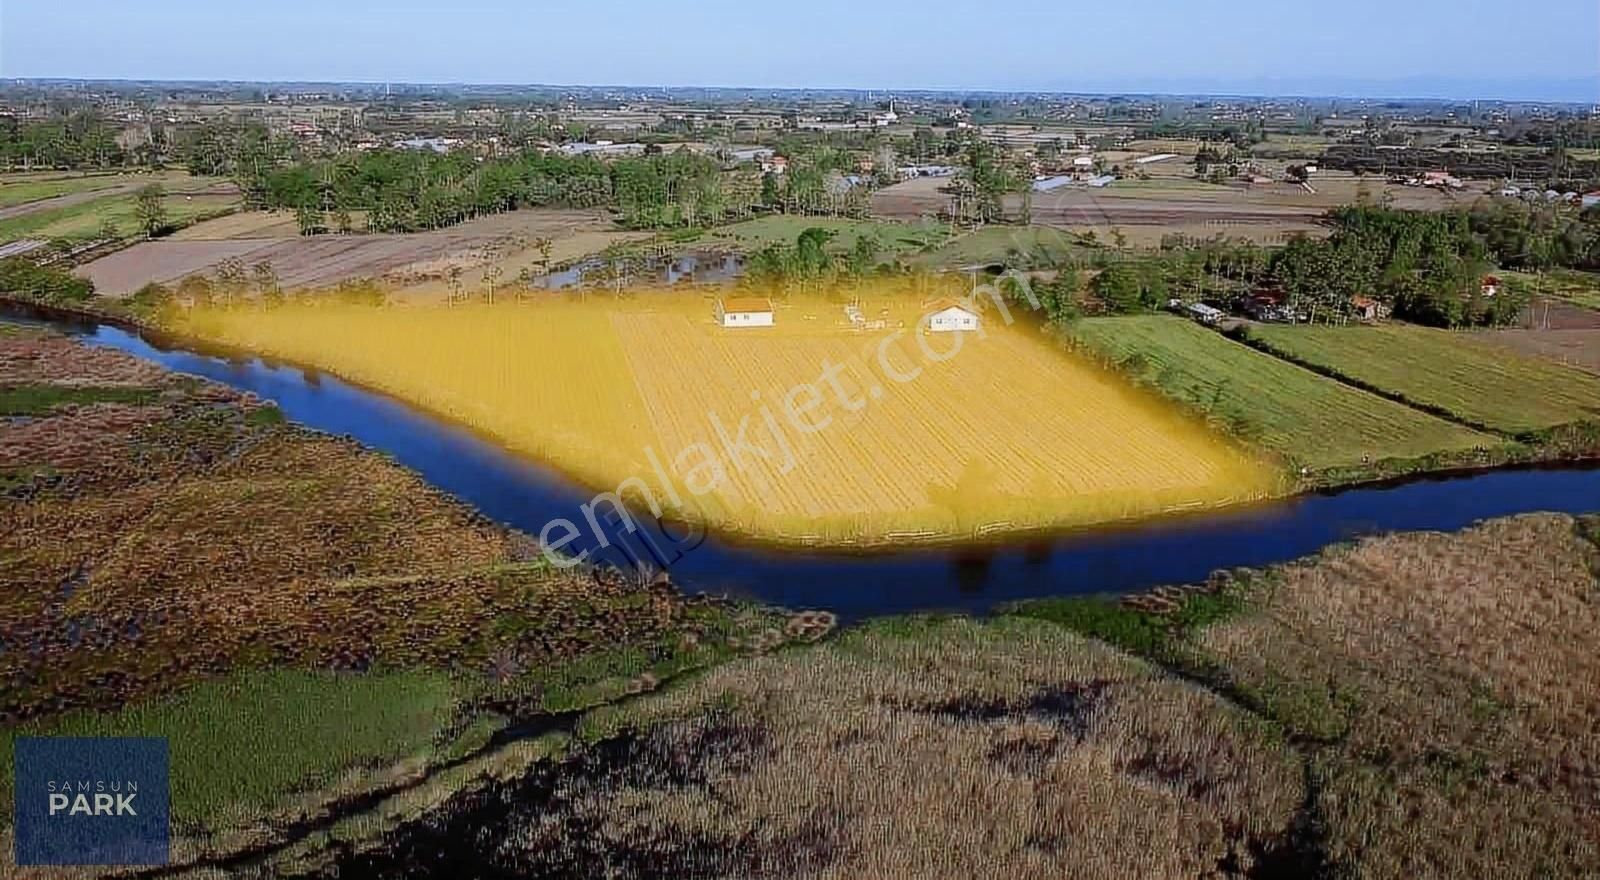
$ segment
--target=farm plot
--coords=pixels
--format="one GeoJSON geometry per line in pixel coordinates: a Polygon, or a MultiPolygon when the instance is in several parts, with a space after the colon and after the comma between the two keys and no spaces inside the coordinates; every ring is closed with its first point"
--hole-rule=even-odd
{"type": "Polygon", "coordinates": [[[1413,404],[1448,413],[1454,419],[1517,435],[1546,430],[1576,422],[1600,420],[1600,378],[1541,360],[1522,357],[1468,335],[1414,326],[1392,325],[1377,327],[1300,327],[1265,325],[1251,328],[1251,337],[1269,349],[1333,374],[1396,395],[1413,404]]]}
{"type": "Polygon", "coordinates": [[[11,208],[69,195],[86,193],[129,185],[128,177],[112,174],[74,175],[61,174],[45,176],[31,175],[0,175],[0,208],[11,208]]]}
{"type": "Polygon", "coordinates": [[[1300,465],[1315,470],[1349,467],[1390,459],[1404,460],[1501,445],[1500,440],[1355,389],[1247,347],[1182,319],[1164,316],[1087,319],[1074,326],[1076,339],[1143,382],[1227,425],[1235,433],[1300,465]]]}
{"type": "Polygon", "coordinates": [[[536,239],[552,240],[552,260],[582,256],[564,243],[581,237],[584,247],[603,248],[608,241],[595,239],[591,234],[610,227],[602,214],[593,211],[529,210],[480,218],[449,229],[407,234],[367,234],[272,237],[282,216],[258,212],[201,223],[170,239],[146,242],[97,260],[80,269],[79,274],[94,281],[99,294],[115,298],[127,296],[150,282],[171,283],[193,274],[211,272],[227,258],[271,265],[284,287],[320,287],[360,278],[385,278],[405,287],[440,281],[453,267],[482,269],[499,265],[508,280],[517,270],[503,271],[515,260],[531,261],[536,239]]]}
{"type": "MultiPolygon", "coordinates": [[[[75,194],[15,207],[13,216],[0,218],[0,241],[14,241],[22,238],[86,240],[104,237],[106,232],[113,231],[117,237],[130,237],[139,233],[134,187],[122,187],[103,191],[75,194]]],[[[238,199],[230,184],[212,185],[194,182],[184,191],[170,190],[163,201],[170,225],[179,225],[230,211],[237,205],[238,199]]]]}
{"type": "Polygon", "coordinates": [[[539,457],[598,488],[636,478],[664,506],[724,529],[771,540],[880,542],[905,537],[941,538],[1012,529],[1083,525],[1258,498],[1281,489],[1274,473],[1151,397],[1018,331],[996,326],[984,337],[920,337],[916,302],[887,304],[886,333],[858,333],[804,320],[811,303],[787,305],[772,331],[724,331],[711,320],[712,303],[699,295],[656,292],[642,298],[452,309],[312,307],[207,312],[190,328],[201,335],[349,376],[484,430],[513,448],[539,457]]]}

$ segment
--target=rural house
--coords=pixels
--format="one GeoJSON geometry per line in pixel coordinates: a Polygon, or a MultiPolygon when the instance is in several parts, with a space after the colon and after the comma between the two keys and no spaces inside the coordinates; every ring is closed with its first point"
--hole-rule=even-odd
{"type": "Polygon", "coordinates": [[[724,328],[771,327],[775,322],[773,308],[769,299],[754,297],[734,297],[726,299],[718,298],[716,308],[717,322],[724,328]]]}
{"type": "Polygon", "coordinates": [[[929,332],[965,332],[978,330],[980,319],[974,311],[953,300],[942,300],[934,304],[932,313],[927,317],[927,328],[929,332]]]}

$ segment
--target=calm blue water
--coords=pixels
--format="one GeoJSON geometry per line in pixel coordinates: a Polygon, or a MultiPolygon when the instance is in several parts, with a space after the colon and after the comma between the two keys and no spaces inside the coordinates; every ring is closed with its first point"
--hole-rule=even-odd
{"type": "MultiPolygon", "coordinates": [[[[1587,512],[1600,509],[1600,467],[1516,469],[1307,496],[1266,506],[1109,531],[1085,532],[1030,543],[958,550],[914,550],[874,556],[761,551],[706,538],[677,553],[660,531],[650,531],[673,578],[686,589],[745,596],[792,608],[827,608],[846,618],[936,610],[980,612],[1006,601],[1050,596],[1130,592],[1165,584],[1199,582],[1215,569],[1283,562],[1360,535],[1397,530],[1455,530],[1482,519],[1531,511],[1587,512]]],[[[178,371],[200,375],[276,401],[289,419],[326,432],[348,435],[387,454],[495,519],[534,535],[554,517],[581,521],[578,507],[593,495],[542,466],[506,452],[468,430],[435,420],[397,401],[325,375],[250,358],[228,359],[157,345],[117,328],[103,326],[77,329],[91,343],[129,352],[178,371]]],[[[635,537],[629,545],[637,557],[650,558],[635,537]]]]}

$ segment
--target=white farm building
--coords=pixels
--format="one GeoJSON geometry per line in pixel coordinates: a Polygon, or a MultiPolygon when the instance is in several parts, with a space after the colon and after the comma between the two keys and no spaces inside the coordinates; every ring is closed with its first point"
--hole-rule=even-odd
{"type": "Polygon", "coordinates": [[[953,301],[944,301],[936,304],[933,312],[928,315],[926,324],[929,332],[968,332],[980,330],[980,319],[977,313],[965,306],[953,301]]]}
{"type": "Polygon", "coordinates": [[[716,308],[717,323],[726,328],[770,327],[775,325],[774,312],[770,300],[756,297],[736,297],[725,299],[718,298],[716,308]]]}

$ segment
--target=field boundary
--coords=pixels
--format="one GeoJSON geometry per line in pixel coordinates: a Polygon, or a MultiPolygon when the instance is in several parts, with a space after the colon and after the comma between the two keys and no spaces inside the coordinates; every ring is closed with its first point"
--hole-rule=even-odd
{"type": "Polygon", "coordinates": [[[1517,432],[1494,427],[1463,416],[1445,407],[1418,401],[1401,392],[1383,388],[1353,377],[1334,367],[1317,364],[1296,356],[1249,332],[1246,324],[1232,331],[1217,331],[1255,350],[1356,389],[1473,430],[1538,448],[1546,447],[1566,436],[1594,435],[1594,441],[1584,441],[1587,448],[1579,453],[1580,457],[1600,456],[1600,420],[1579,419],[1542,429],[1517,432]]]}

